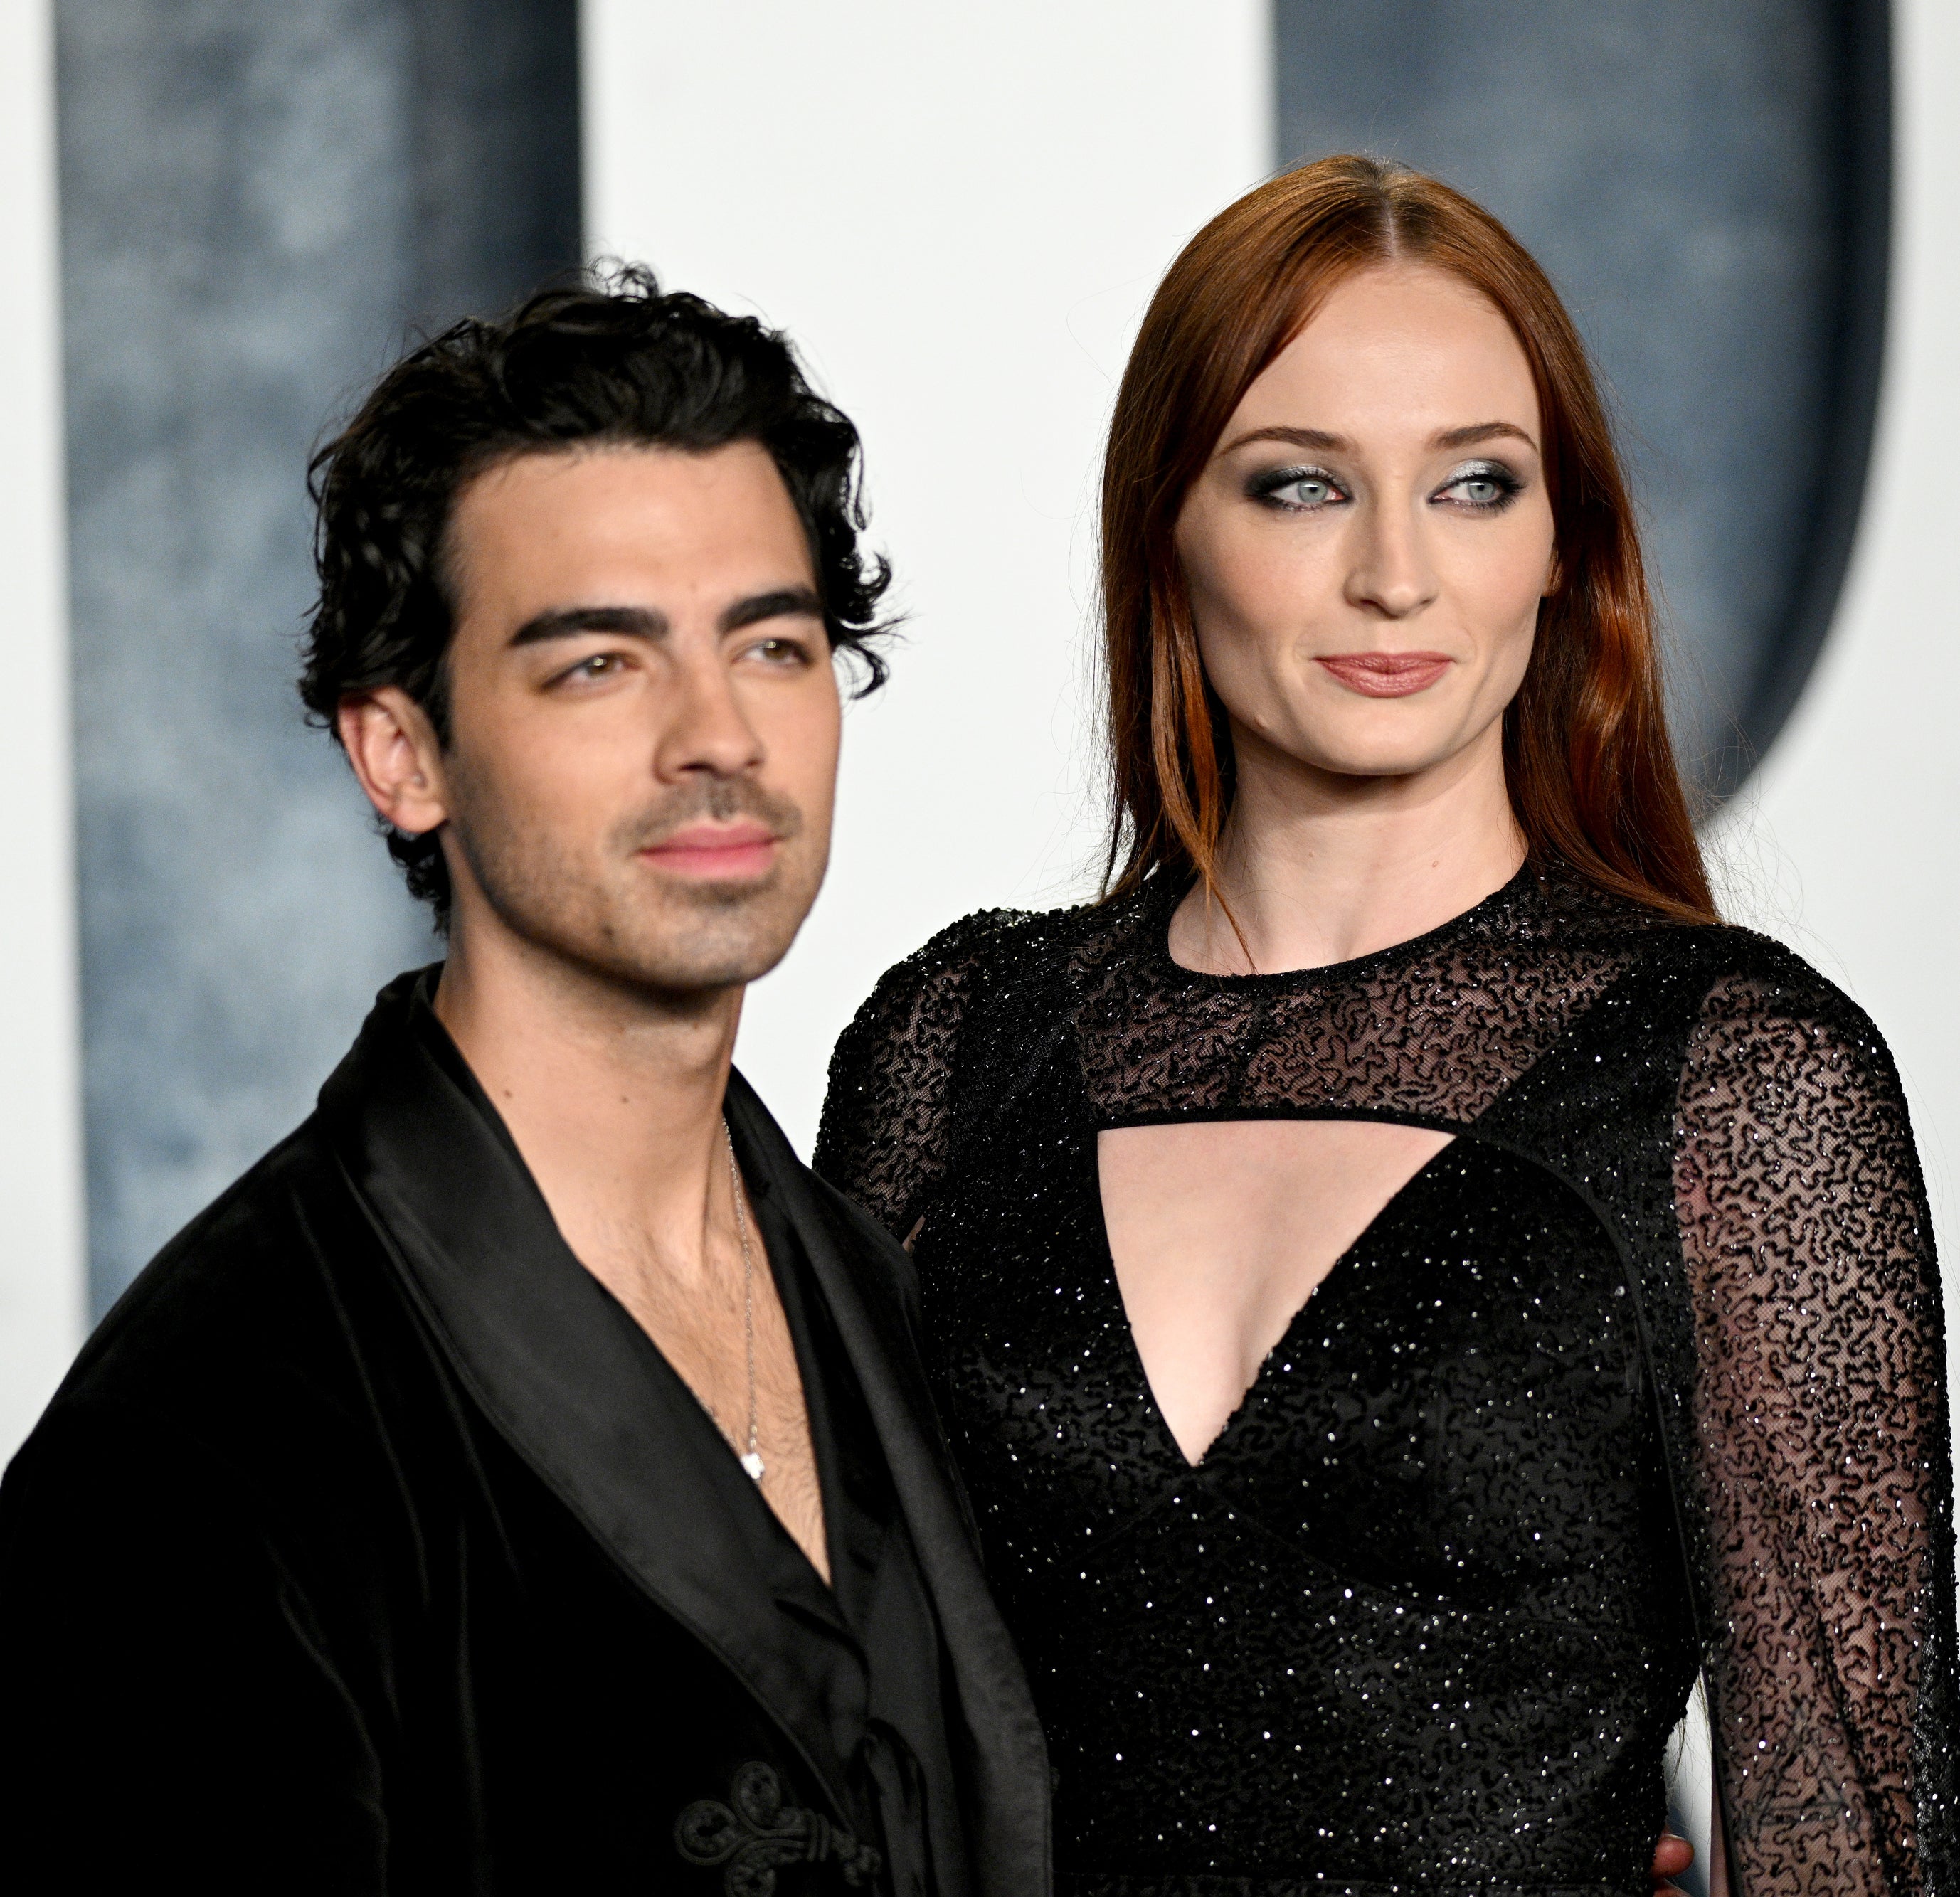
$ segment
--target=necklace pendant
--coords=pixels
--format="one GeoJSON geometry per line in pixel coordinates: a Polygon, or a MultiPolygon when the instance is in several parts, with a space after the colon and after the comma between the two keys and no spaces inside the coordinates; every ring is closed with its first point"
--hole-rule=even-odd
{"type": "Polygon", "coordinates": [[[765,1463],[758,1451],[751,1450],[740,1457],[740,1464],[746,1473],[759,1484],[762,1479],[765,1473],[765,1463]]]}

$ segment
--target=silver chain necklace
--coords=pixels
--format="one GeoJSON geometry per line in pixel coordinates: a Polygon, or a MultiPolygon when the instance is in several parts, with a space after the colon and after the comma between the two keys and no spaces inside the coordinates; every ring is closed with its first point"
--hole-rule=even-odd
{"type": "Polygon", "coordinates": [[[742,1469],[758,1484],[762,1480],[766,1468],[759,1448],[753,1294],[754,1262],[746,1215],[742,1184],[730,1133],[724,1120],[724,1128],[737,1225],[743,1260],[743,1306],[748,1408],[746,1450],[740,1457],[742,1469]]]}

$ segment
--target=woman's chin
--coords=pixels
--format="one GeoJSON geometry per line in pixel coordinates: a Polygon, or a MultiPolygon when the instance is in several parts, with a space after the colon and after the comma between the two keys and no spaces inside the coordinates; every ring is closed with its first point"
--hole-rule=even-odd
{"type": "MultiPolygon", "coordinates": [[[[1360,784],[1395,780],[1418,780],[1440,772],[1455,777],[1452,765],[1460,765],[1471,746],[1453,732],[1424,742],[1413,734],[1398,734],[1395,741],[1385,741],[1378,735],[1338,734],[1322,742],[1292,745],[1273,745],[1272,749],[1296,768],[1322,777],[1360,784]]],[[[1241,779],[1249,761],[1242,754],[1241,779]]]]}

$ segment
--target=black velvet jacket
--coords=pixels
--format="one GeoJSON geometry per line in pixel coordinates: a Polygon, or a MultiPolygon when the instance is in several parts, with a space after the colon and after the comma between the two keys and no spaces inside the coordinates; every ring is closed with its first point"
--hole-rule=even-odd
{"type": "Polygon", "coordinates": [[[807,1171],[739,1076],[727,1115],[801,1356],[828,1510],[835,1593],[803,1561],[688,1390],[623,1311],[569,1254],[498,1117],[426,1005],[427,976],[387,990],[312,1117],[163,1252],[98,1330],[0,1489],[0,1882],[13,1889],[386,1892],[671,1892],[755,1897],[854,1889],[1016,1897],[1048,1889],[1048,1767],[1024,1679],[981,1575],[970,1520],[921,1379],[908,1261],[884,1231],[807,1171]]]}

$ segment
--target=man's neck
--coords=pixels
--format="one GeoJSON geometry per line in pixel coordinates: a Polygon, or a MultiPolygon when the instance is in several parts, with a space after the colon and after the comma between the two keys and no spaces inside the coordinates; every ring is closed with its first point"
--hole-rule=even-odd
{"type": "Polygon", "coordinates": [[[473,904],[474,927],[460,917],[435,1002],[437,1012],[505,1122],[571,1252],[638,1323],[749,1468],[764,1498],[826,1582],[830,1573],[824,1505],[796,1349],[763,1238],[747,1211],[724,1131],[723,1106],[743,991],[736,986],[690,996],[660,994],[601,977],[516,937],[473,904]]]}
{"type": "Polygon", "coordinates": [[[705,1234],[723,1157],[723,1104],[743,990],[737,987],[697,996],[667,996],[599,975],[513,936],[493,921],[473,929],[459,916],[435,1001],[435,1010],[505,1123],[572,1251],[605,1279],[655,1269],[687,1280],[705,1268],[705,1234]]]}
{"type": "Polygon", "coordinates": [[[1506,794],[1500,732],[1494,726],[1486,739],[1429,771],[1405,777],[1361,778],[1309,771],[1242,741],[1237,798],[1220,853],[1219,888],[1245,939],[1242,948],[1225,916],[1197,890],[1182,903],[1171,933],[1173,955],[1190,965],[1220,971],[1245,972],[1247,948],[1258,972],[1332,965],[1412,939],[1461,914],[1511,879],[1525,852],[1506,794]]]}

